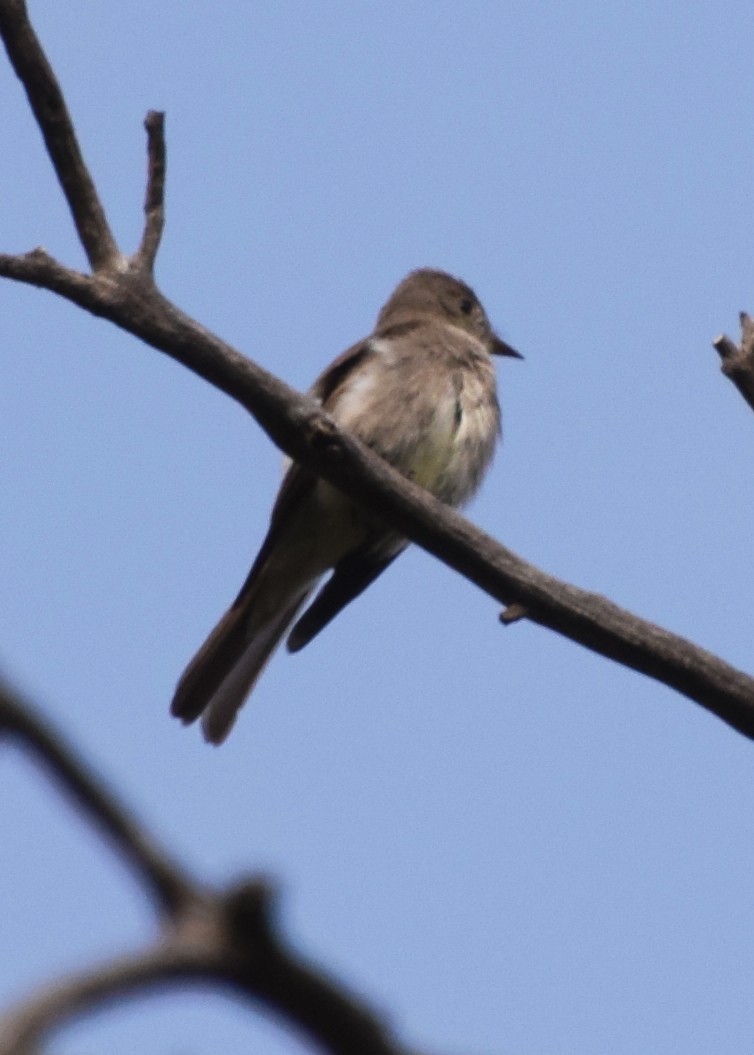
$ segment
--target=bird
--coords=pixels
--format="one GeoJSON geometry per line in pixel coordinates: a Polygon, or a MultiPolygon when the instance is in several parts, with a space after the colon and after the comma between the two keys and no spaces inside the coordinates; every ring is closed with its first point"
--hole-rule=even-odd
{"type": "MultiPolygon", "coordinates": [[[[406,476],[452,507],[462,507],[476,492],[491,461],[502,430],[493,356],[524,357],[496,334],[477,296],[466,283],[443,271],[423,267],[406,275],[380,310],[373,333],[338,356],[316,380],[309,393],[332,419],[406,476]]],[[[273,652],[286,634],[288,651],[297,653],[391,564],[407,546],[409,541],[303,465],[289,464],[271,513],[269,531],[239,593],[180,677],[171,706],[172,714],[188,724],[201,716],[204,738],[213,745],[223,743],[273,652]],[[299,614],[324,574],[333,571],[307,609],[299,614]]]]}

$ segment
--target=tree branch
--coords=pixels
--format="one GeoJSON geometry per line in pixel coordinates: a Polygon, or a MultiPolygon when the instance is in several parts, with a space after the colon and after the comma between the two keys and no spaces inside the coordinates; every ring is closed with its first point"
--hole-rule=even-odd
{"type": "MultiPolygon", "coordinates": [[[[274,442],[290,456],[350,494],[383,519],[508,607],[521,605],[528,619],[554,630],[596,652],[646,674],[689,697],[748,737],[754,739],[754,679],[686,640],[633,615],[604,598],[568,585],[534,568],[387,465],[380,458],[342,430],[317,406],[207,331],[164,298],[138,260],[88,276],[67,269],[39,249],[20,257],[0,256],[0,275],[48,288],[93,313],[106,318],[176,360],[239,402],[252,414],[274,442]]],[[[18,23],[6,13],[21,8],[20,0],[0,0],[0,31],[7,37],[18,33],[18,23]]],[[[45,107],[35,114],[43,128],[62,119],[45,107]]],[[[34,78],[25,65],[20,65],[19,76],[34,78]]],[[[159,187],[155,163],[152,183],[159,187]]],[[[148,193],[148,202],[160,196],[148,193]]]]}
{"type": "Polygon", "coordinates": [[[28,17],[24,0],[0,0],[0,30],[11,64],[25,88],[29,102],[43,136],[46,147],[66,198],[81,242],[93,270],[115,265],[119,254],[93,181],[82,156],[61,89],[28,17]]]}
{"type": "Polygon", "coordinates": [[[145,215],[145,224],[141,243],[135,257],[135,265],[152,274],[164,227],[164,202],[166,167],[166,150],[164,134],[164,113],[156,111],[148,111],[144,124],[148,141],[148,166],[146,192],[144,209],[145,215]]]}
{"type": "Polygon", "coordinates": [[[0,733],[16,739],[43,763],[63,793],[74,800],[91,823],[133,866],[147,894],[161,903],[163,918],[159,939],[145,949],[48,985],[0,1017],[0,1055],[32,1055],[48,1034],[93,1009],[156,988],[189,983],[217,985],[231,989],[293,1025],[323,1050],[338,1055],[409,1055],[390,1036],[385,1026],[363,1005],[322,972],[303,961],[284,941],[275,922],[274,894],[266,882],[253,878],[225,889],[211,890],[177,867],[101,781],[92,775],[71,748],[5,686],[0,685],[0,733]]]}
{"type": "Polygon", "coordinates": [[[0,679],[0,739],[15,740],[37,760],[59,788],[125,860],[165,915],[173,916],[190,896],[191,884],[187,876],[146,835],[136,820],[120,805],[101,779],[95,776],[58,733],[54,733],[12,689],[0,679]]]}
{"type": "Polygon", "coordinates": [[[750,407],[754,410],[754,320],[743,311],[740,315],[741,333],[741,346],[736,345],[727,335],[721,335],[712,343],[722,359],[721,370],[733,382],[750,407]]]}

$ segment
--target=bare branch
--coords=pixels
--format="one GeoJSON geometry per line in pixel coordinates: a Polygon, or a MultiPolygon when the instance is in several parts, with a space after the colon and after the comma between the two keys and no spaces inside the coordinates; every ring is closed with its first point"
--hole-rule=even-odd
{"type": "Polygon", "coordinates": [[[189,898],[191,883],[179,868],[146,836],[136,820],[120,805],[101,779],[93,775],[70,747],[39,718],[35,716],[29,704],[21,701],[8,685],[0,681],[0,737],[15,740],[39,761],[58,786],[126,861],[146,888],[163,913],[171,915],[189,898]]]}
{"type": "Polygon", "coordinates": [[[81,242],[93,270],[114,265],[120,255],[92,179],[82,156],[75,133],[59,84],[28,18],[24,0],[0,0],[0,31],[10,60],[17,75],[23,84],[52,162],[66,198],[81,242]]]}
{"type": "Polygon", "coordinates": [[[149,111],[144,121],[148,142],[148,172],[144,210],[145,214],[145,224],[141,243],[134,259],[136,266],[152,274],[164,227],[164,203],[166,164],[166,153],[164,133],[164,113],[156,111],[149,111]]]}
{"type": "Polygon", "coordinates": [[[720,336],[712,343],[722,359],[721,370],[735,385],[750,407],[754,410],[754,321],[748,314],[741,312],[740,317],[741,331],[742,335],[740,347],[724,334],[720,336]]]}

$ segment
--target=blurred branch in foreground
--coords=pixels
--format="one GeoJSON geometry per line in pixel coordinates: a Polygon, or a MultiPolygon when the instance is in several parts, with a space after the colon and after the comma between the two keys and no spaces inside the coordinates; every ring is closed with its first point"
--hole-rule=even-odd
{"type": "Polygon", "coordinates": [[[230,988],[314,1042],[320,1050],[335,1055],[409,1055],[389,1037],[388,1030],[342,987],[291,951],[280,936],[275,916],[275,895],[267,882],[254,876],[224,889],[209,889],[177,865],[56,731],[52,730],[8,685],[0,682],[0,738],[17,745],[37,762],[78,811],[125,860],[160,913],[160,925],[154,942],[145,948],[83,972],[51,982],[0,1017],[0,1055],[33,1055],[50,1033],[85,1013],[123,998],[175,985],[200,984],[230,988]]]}

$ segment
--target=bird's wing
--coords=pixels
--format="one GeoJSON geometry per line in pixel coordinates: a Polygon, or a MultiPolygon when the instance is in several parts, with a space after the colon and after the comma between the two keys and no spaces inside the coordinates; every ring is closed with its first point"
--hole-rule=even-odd
{"type": "MultiPolygon", "coordinates": [[[[291,518],[295,516],[315,486],[318,478],[311,470],[293,463],[286,472],[271,512],[270,527],[251,569],[232,607],[241,607],[260,570],[288,527],[291,518]]],[[[352,374],[373,354],[368,341],[363,341],[351,347],[334,360],[315,382],[308,393],[320,402],[324,410],[330,411],[352,374]]]]}
{"type": "MultiPolygon", "coordinates": [[[[390,534],[370,541],[344,557],[336,566],[331,576],[319,592],[313,602],[294,626],[287,640],[288,651],[296,652],[308,644],[345,607],[370,585],[406,547],[407,542],[390,534]]],[[[350,348],[334,361],[316,381],[311,391],[322,403],[324,409],[332,411],[336,409],[339,399],[347,393],[349,387],[368,364],[369,359],[376,354],[370,342],[365,341],[350,348]]],[[[278,502],[282,505],[288,501],[281,491],[278,502]]]]}
{"type": "Polygon", "coordinates": [[[370,585],[392,562],[406,548],[407,542],[403,540],[396,540],[393,548],[388,550],[362,547],[342,559],[336,566],[332,575],[319,592],[314,600],[294,626],[287,640],[287,649],[292,652],[298,651],[311,641],[345,607],[370,585]]]}
{"type": "MultiPolygon", "coordinates": [[[[294,516],[315,485],[318,478],[315,473],[294,463],[290,467],[284,477],[271,513],[270,528],[247,579],[239,595],[239,599],[244,595],[254,576],[256,569],[262,565],[286,528],[290,518],[294,516]]],[[[335,359],[315,381],[308,394],[316,399],[328,413],[332,410],[345,387],[355,374],[374,353],[368,341],[362,341],[347,350],[335,359]]]]}
{"type": "Polygon", "coordinates": [[[373,348],[371,340],[367,339],[359,342],[351,347],[335,358],[316,380],[309,390],[309,394],[320,402],[325,410],[332,410],[344,388],[352,381],[355,374],[364,366],[366,362],[377,354],[373,348]]]}
{"type": "MultiPolygon", "coordinates": [[[[317,475],[294,463],[286,473],[272,511],[268,533],[245,581],[234,601],[185,670],[178,684],[172,705],[172,713],[188,724],[197,718],[245,657],[243,676],[239,675],[238,684],[245,686],[259,673],[278,640],[282,636],[309,592],[308,588],[291,598],[280,617],[274,620],[274,632],[260,634],[260,641],[250,650],[248,619],[254,605],[256,583],[270,555],[286,533],[316,484],[317,475]],[[256,655],[256,662],[251,661],[252,652],[256,655]]],[[[321,402],[325,410],[330,410],[348,381],[372,353],[369,342],[361,342],[340,355],[316,381],[309,393],[321,402]]],[[[218,725],[221,710],[225,729],[231,726],[224,713],[229,710],[224,703],[215,715],[214,725],[218,725]]],[[[228,681],[228,687],[239,687],[228,681]]]]}

